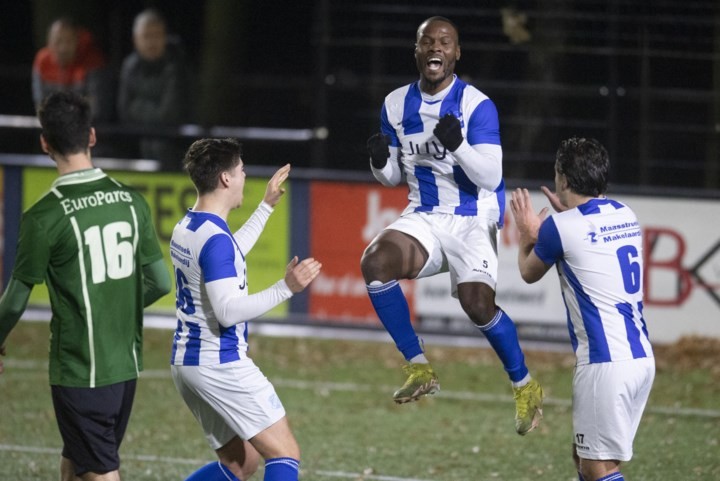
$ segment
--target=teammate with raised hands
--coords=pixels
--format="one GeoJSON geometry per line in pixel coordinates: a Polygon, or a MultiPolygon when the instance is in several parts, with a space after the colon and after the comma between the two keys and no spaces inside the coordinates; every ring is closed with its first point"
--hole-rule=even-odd
{"type": "Polygon", "coordinates": [[[204,466],[190,476],[188,481],[229,480],[246,480],[256,471],[261,455],[265,460],[265,481],[293,481],[298,479],[300,452],[285,415],[285,410],[272,385],[248,356],[248,323],[305,288],[320,272],[321,264],[312,257],[298,262],[297,256],[292,259],[283,278],[267,289],[249,295],[245,257],[258,239],[273,209],[285,192],[281,185],[289,176],[290,164],[280,168],[269,181],[263,201],[240,229],[233,234],[227,223],[228,212],[242,204],[245,176],[240,144],[232,139],[203,139],[191,144],[183,163],[199,194],[195,204],[173,230],[170,249],[175,272],[178,324],[172,348],[171,369],[176,387],[204,431],[209,444],[216,451],[219,461],[204,466]]]}
{"type": "Polygon", "coordinates": [[[538,282],[554,265],[557,269],[568,318],[569,337],[576,355],[573,383],[573,412],[574,458],[580,481],[621,481],[620,463],[631,459],[633,441],[654,380],[655,362],[643,313],[643,249],[642,232],[637,217],[630,207],[606,196],[610,162],[606,149],[595,139],[573,137],[562,142],[558,148],[555,166],[555,192],[543,186],[543,191],[557,213],[546,219],[547,207],[535,214],[527,188],[512,192],[511,209],[520,234],[518,264],[523,279],[529,283],[538,282]]]}

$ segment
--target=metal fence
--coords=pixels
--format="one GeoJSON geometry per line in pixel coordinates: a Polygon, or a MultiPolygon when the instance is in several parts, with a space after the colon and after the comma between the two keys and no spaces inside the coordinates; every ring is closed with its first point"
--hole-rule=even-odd
{"type": "MultiPolygon", "coordinates": [[[[252,162],[275,164],[290,161],[296,166],[322,169],[367,170],[365,139],[379,128],[379,111],[385,95],[394,88],[418,79],[412,54],[416,28],[422,20],[437,13],[448,17],[460,27],[462,58],[456,72],[490,96],[499,108],[506,177],[531,180],[550,179],[558,141],[573,135],[597,137],[608,147],[613,165],[611,184],[698,189],[720,189],[720,3],[716,0],[507,0],[430,2],[426,1],[317,0],[281,8],[250,1],[251,25],[262,25],[262,12],[285,10],[290,17],[302,11],[302,16],[287,28],[304,29],[305,34],[291,37],[304,39],[293,62],[266,67],[272,62],[249,62],[245,73],[224,76],[218,85],[199,82],[198,89],[218,89],[238,125],[159,130],[153,133],[189,141],[196,135],[233,135],[244,139],[252,162]],[[292,133],[289,139],[277,139],[275,131],[292,133]]],[[[5,152],[38,153],[36,131],[4,123],[0,127],[0,141],[5,152]]],[[[0,69],[1,98],[16,97],[29,87],[29,65],[24,79],[18,67],[0,69]]],[[[152,130],[105,124],[100,130],[111,157],[113,148],[152,130]]],[[[270,30],[273,48],[282,48],[281,32],[270,30]]],[[[263,44],[257,33],[249,33],[249,40],[263,44]]],[[[247,58],[251,60],[258,55],[253,46],[247,58]]],[[[262,51],[260,55],[273,57],[273,51],[262,51]]]]}
{"type": "MultiPolygon", "coordinates": [[[[352,98],[352,108],[324,110],[329,125],[376,126],[381,100],[391,89],[416,78],[412,56],[414,33],[420,21],[439,12],[453,20],[460,28],[462,56],[456,71],[491,97],[499,106],[506,175],[517,178],[549,178],[558,141],[571,135],[595,136],[608,147],[614,164],[613,183],[716,188],[720,185],[720,4],[714,0],[680,1],[608,0],[552,0],[492,2],[447,2],[440,10],[435,2],[332,2],[324,0],[317,11],[318,53],[329,106],[352,98]]],[[[340,145],[329,146],[332,158],[340,157],[349,137],[340,145]]]]}

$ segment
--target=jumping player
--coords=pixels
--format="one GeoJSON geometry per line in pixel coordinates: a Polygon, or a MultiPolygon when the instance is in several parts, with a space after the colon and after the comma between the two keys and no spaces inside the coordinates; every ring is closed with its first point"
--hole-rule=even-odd
{"type": "Polygon", "coordinates": [[[529,375],[513,321],[495,302],[497,268],[497,235],[504,216],[504,189],[498,115],[494,104],[486,95],[457,77],[453,72],[461,54],[457,27],[445,17],[431,17],[420,24],[416,34],[415,58],[420,77],[418,81],[395,90],[386,97],[381,113],[381,132],[371,136],[367,143],[373,175],[385,186],[394,186],[405,180],[409,188],[409,204],[399,219],[390,225],[371,242],[362,256],[361,268],[370,298],[378,316],[408,363],[405,367],[407,381],[393,396],[397,403],[413,401],[440,388],[437,377],[424,353],[422,345],[412,326],[407,303],[398,281],[430,276],[450,271],[452,292],[472,321],[486,337],[502,362],[511,380],[516,402],[515,428],[523,436],[537,425],[542,415],[542,387],[529,375]]]}

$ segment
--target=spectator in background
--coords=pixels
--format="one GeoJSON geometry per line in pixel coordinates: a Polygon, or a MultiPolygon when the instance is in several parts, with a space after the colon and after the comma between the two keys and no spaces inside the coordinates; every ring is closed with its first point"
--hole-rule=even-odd
{"type": "Polygon", "coordinates": [[[32,90],[34,106],[37,110],[47,95],[55,91],[73,91],[87,98],[91,105],[95,120],[106,120],[112,116],[112,108],[107,109],[109,90],[105,89],[106,81],[105,58],[103,53],[97,46],[91,33],[66,16],[54,21],[48,30],[47,45],[38,51],[33,62],[32,75],[32,90]]]}
{"type": "MultiPolygon", "coordinates": [[[[183,55],[177,42],[169,42],[166,22],[163,16],[156,10],[148,9],[137,15],[133,27],[133,40],[135,51],[124,60],[121,71],[117,109],[120,121],[133,125],[166,126],[176,126],[187,121],[189,107],[187,83],[188,77],[183,55]]],[[[164,170],[178,170],[182,160],[184,148],[177,140],[171,138],[147,137],[140,140],[140,153],[142,157],[161,161],[164,170]]]]}

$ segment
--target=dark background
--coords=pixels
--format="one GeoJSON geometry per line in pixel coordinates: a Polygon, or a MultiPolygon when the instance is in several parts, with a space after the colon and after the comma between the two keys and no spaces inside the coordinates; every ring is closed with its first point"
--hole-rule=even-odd
{"type": "MultiPolygon", "coordinates": [[[[308,129],[327,127],[328,137],[302,142],[245,139],[247,163],[277,165],[289,161],[299,167],[368,171],[364,140],[379,128],[379,110],[386,93],[418,78],[413,59],[414,32],[422,20],[437,13],[451,18],[460,28],[462,55],[456,72],[491,97],[499,108],[506,178],[551,180],[554,154],[559,141],[572,135],[597,137],[611,153],[613,183],[643,187],[680,187],[701,191],[720,189],[720,3],[715,0],[623,0],[451,1],[442,2],[414,1],[255,1],[247,0],[67,1],[37,0],[25,2],[2,0],[0,15],[0,115],[33,115],[29,75],[35,52],[44,45],[48,25],[60,15],[71,15],[94,33],[116,73],[131,48],[131,27],[134,16],[145,7],[156,7],[168,18],[170,32],[180,38],[191,66],[194,122],[200,125],[308,129]],[[515,44],[503,29],[502,9],[510,8],[525,16],[529,41],[515,44]]],[[[2,153],[39,153],[36,130],[0,127],[2,153]]],[[[133,136],[120,129],[98,126],[98,133],[111,147],[133,136]]]]}

